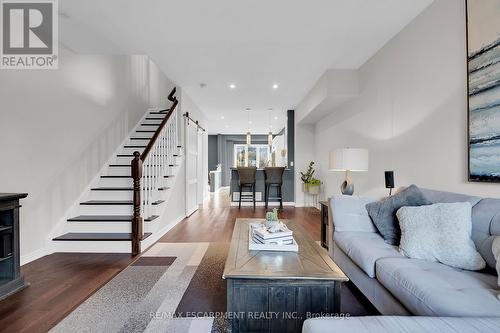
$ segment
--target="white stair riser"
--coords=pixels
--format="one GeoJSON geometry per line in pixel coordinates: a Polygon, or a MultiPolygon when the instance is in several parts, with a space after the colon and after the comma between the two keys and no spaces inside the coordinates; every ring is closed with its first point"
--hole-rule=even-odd
{"type": "MultiPolygon", "coordinates": [[[[132,158],[130,157],[116,157],[113,162],[112,164],[119,165],[123,165],[128,167],[129,164],[130,166],[132,162],[132,158]]],[[[169,164],[174,164],[178,165],[179,163],[179,162],[176,158],[172,157],[166,161],[166,167],[167,169],[169,164]]]]}
{"type": "MultiPolygon", "coordinates": [[[[161,124],[162,120],[163,119],[155,119],[153,120],[143,120],[142,119],[141,124],[154,124],[159,126],[161,124]]],[[[154,118],[156,118],[155,116],[154,118]]]]}
{"type": "Polygon", "coordinates": [[[133,187],[133,182],[132,178],[100,178],[98,183],[100,188],[101,187],[133,187]]]}
{"type": "MultiPolygon", "coordinates": [[[[146,140],[128,140],[132,142],[138,141],[142,143],[141,144],[145,142],[143,141],[148,141],[149,143],[149,139],[153,137],[154,133],[152,132],[136,132],[129,137],[134,138],[149,138],[146,140]]],[[[154,128],[140,128],[140,130],[150,131],[154,130],[154,128]]],[[[146,143],[147,145],[147,142],[146,143]]]]}
{"type": "Polygon", "coordinates": [[[131,222],[68,222],[67,227],[67,232],[82,233],[92,233],[97,231],[101,233],[131,233],[131,222]]]}
{"type": "MultiPolygon", "coordinates": [[[[137,151],[140,153],[142,153],[144,149],[145,148],[122,148],[122,151],[121,149],[120,154],[128,154],[133,155],[134,152],[137,151]]],[[[138,146],[137,144],[136,146],[138,146]]]]}
{"type": "MultiPolygon", "coordinates": [[[[131,222],[68,222],[67,227],[67,232],[82,233],[92,233],[98,231],[102,233],[132,233],[132,226],[131,222]]],[[[150,232],[154,229],[154,225],[155,221],[150,222],[144,222],[143,224],[144,232],[150,232]]]]}
{"type": "Polygon", "coordinates": [[[55,241],[51,243],[54,247],[54,252],[72,252],[95,253],[131,253],[131,241],[55,241]]]}
{"type": "Polygon", "coordinates": [[[133,215],[133,209],[132,205],[80,205],[77,212],[81,215],[133,215]]]}
{"type": "MultiPolygon", "coordinates": [[[[133,215],[133,205],[80,205],[78,209],[78,214],[81,215],[133,215]]],[[[155,216],[159,210],[160,205],[153,205],[150,214],[155,216]]],[[[156,201],[160,198],[156,197],[151,201],[156,201]]]]}
{"type": "MultiPolygon", "coordinates": [[[[147,139],[141,140],[143,139],[137,140],[131,140],[129,139],[126,145],[143,145],[147,146],[150,140],[151,139],[147,139]]],[[[142,138],[146,138],[149,136],[141,134],[149,134],[147,133],[139,133],[139,135],[134,135],[131,137],[142,138]]]]}
{"type": "Polygon", "coordinates": [[[133,191],[91,191],[90,197],[89,200],[133,200],[133,191]]]}
{"type": "Polygon", "coordinates": [[[131,156],[121,157],[116,156],[114,160],[113,164],[127,165],[131,165],[132,161],[135,158],[131,156]]]}
{"type": "MultiPolygon", "coordinates": [[[[99,187],[105,187],[128,188],[132,188],[133,186],[132,178],[101,178],[99,181],[99,187]]],[[[155,185],[159,188],[169,187],[172,183],[172,179],[168,178],[163,178],[161,182],[155,185]]],[[[148,186],[152,186],[148,182],[144,182],[142,187],[148,186]]],[[[115,197],[124,197],[120,194],[115,197]]],[[[158,194],[161,195],[161,193],[158,194]]]]}
{"type": "Polygon", "coordinates": [[[125,167],[108,167],[108,169],[106,175],[113,175],[130,176],[131,174],[131,167],[127,166],[125,167]]]}

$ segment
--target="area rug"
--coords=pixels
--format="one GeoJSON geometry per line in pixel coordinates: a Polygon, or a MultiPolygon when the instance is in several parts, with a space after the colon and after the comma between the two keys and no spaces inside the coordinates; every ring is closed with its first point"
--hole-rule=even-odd
{"type": "Polygon", "coordinates": [[[116,276],[77,308],[50,332],[179,332],[225,332],[225,323],[217,318],[216,312],[225,309],[225,299],[220,303],[220,298],[204,297],[225,291],[225,283],[222,279],[222,270],[224,263],[226,245],[203,243],[157,243],[130,266],[116,276]]]}
{"type": "MultiPolygon", "coordinates": [[[[225,333],[227,328],[226,313],[226,281],[221,279],[230,243],[157,243],[132,264],[116,276],[79,306],[55,327],[50,332],[105,332],[109,333],[120,332],[164,332],[187,333],[225,333]]],[[[341,290],[342,303],[341,312],[356,316],[377,315],[377,311],[370,305],[351,283],[347,283],[341,290]]]]}

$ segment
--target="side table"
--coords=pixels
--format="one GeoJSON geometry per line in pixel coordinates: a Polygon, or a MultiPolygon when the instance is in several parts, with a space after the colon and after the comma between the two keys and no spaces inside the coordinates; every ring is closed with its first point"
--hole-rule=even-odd
{"type": "Polygon", "coordinates": [[[320,201],[321,209],[321,246],[325,248],[326,249],[328,249],[328,239],[327,239],[329,219],[328,214],[328,209],[329,211],[328,205],[329,205],[328,201],[320,201]]]}

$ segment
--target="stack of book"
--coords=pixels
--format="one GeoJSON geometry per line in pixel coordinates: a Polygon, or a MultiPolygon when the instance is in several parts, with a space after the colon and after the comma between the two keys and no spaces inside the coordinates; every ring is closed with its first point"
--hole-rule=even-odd
{"type": "Polygon", "coordinates": [[[259,244],[274,245],[289,245],[294,243],[293,232],[289,229],[283,223],[278,231],[274,232],[270,232],[264,225],[258,228],[253,228],[252,234],[252,238],[254,242],[259,244]]]}

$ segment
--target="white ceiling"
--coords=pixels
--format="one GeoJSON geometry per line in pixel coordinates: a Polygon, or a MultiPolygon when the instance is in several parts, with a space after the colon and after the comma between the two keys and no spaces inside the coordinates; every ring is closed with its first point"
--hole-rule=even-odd
{"type": "Polygon", "coordinates": [[[295,107],[324,72],[328,68],[345,69],[358,68],[427,6],[432,0],[198,0],[139,0],[60,0],[60,34],[62,42],[78,52],[98,53],[148,54],[172,80],[182,87],[207,115],[209,133],[242,133],[247,131],[248,125],[246,108],[252,108],[250,129],[255,133],[267,133],[269,126],[269,107],[273,109],[271,117],[273,129],[277,130],[284,125],[286,110],[295,107]],[[232,83],[237,87],[232,90],[228,87],[232,83]],[[205,88],[200,88],[200,83],[208,84],[205,88]],[[278,89],[271,89],[276,82],[278,89]]]}

